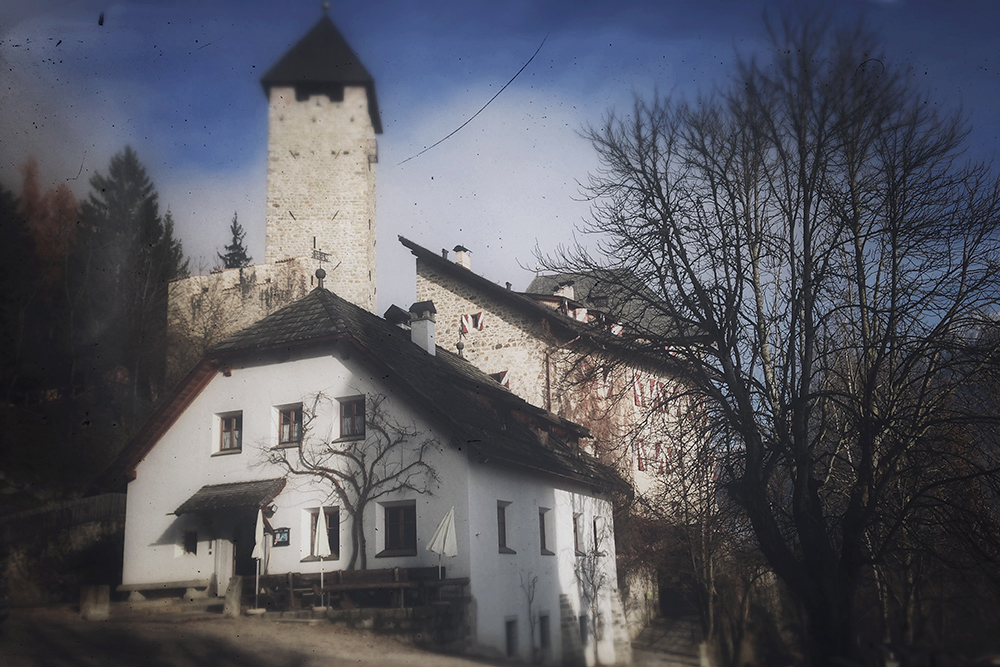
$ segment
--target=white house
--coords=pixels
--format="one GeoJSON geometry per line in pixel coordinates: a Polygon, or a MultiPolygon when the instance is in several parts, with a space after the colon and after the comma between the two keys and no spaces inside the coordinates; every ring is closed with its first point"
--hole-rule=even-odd
{"type": "MultiPolygon", "coordinates": [[[[390,323],[320,287],[212,348],[124,450],[119,462],[129,477],[122,586],[127,590],[205,586],[222,594],[232,574],[253,575],[254,520],[261,508],[269,526],[262,562],[265,574],[333,572],[347,568],[353,553],[349,505],[320,476],[290,474],[280,460],[299,465],[299,454],[314,446],[324,451],[360,448],[392,432],[380,471],[384,476],[420,458],[427,465],[401,487],[374,499],[360,515],[369,569],[437,566],[440,557],[426,548],[442,518],[454,507],[457,555],[443,560],[449,578],[468,578],[470,649],[527,661],[539,656],[547,664],[578,662],[611,664],[631,661],[618,595],[611,493],[624,483],[580,447],[587,430],[522,400],[459,356],[434,346],[434,304],[414,304],[410,322],[390,323]],[[315,556],[317,517],[322,513],[329,526],[332,555],[323,561],[315,556]]],[[[347,465],[334,455],[327,466],[347,465]]]]}

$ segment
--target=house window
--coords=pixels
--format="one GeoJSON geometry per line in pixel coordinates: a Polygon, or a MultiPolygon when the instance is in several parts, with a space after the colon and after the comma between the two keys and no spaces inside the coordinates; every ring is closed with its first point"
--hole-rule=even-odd
{"type": "Polygon", "coordinates": [[[341,412],[341,438],[363,438],[365,435],[365,401],[364,397],[355,397],[357,398],[343,399],[340,400],[341,412]]]}
{"type": "Polygon", "coordinates": [[[508,658],[515,658],[517,655],[517,622],[516,618],[507,618],[505,622],[506,648],[506,654],[508,658]]]}
{"type": "Polygon", "coordinates": [[[546,508],[539,508],[538,517],[540,545],[540,553],[543,555],[554,555],[554,552],[547,547],[549,547],[547,537],[547,516],[550,510],[546,508]]]}
{"type": "Polygon", "coordinates": [[[402,556],[412,556],[417,554],[416,521],[416,510],[415,501],[405,501],[397,503],[385,504],[383,508],[384,516],[384,550],[375,556],[379,557],[402,556]]]}
{"type": "Polygon", "coordinates": [[[198,537],[197,531],[189,530],[183,532],[183,552],[187,554],[197,555],[198,537]]]}
{"type": "Polygon", "coordinates": [[[241,447],[242,423],[242,412],[220,416],[220,444],[219,449],[221,452],[234,451],[239,451],[241,447]]]}
{"type": "Polygon", "coordinates": [[[541,651],[547,653],[550,649],[551,644],[550,629],[550,620],[548,614],[539,614],[539,647],[541,651]]]}
{"type": "Polygon", "coordinates": [[[507,510],[511,502],[497,500],[497,517],[498,541],[499,553],[512,554],[516,553],[513,549],[509,548],[507,542],[507,510]]]}
{"type": "MultiPolygon", "coordinates": [[[[340,543],[340,519],[339,508],[335,507],[322,508],[322,515],[326,523],[328,544],[331,554],[328,558],[334,560],[339,559],[340,543]]],[[[316,546],[316,539],[318,527],[318,520],[320,516],[321,509],[310,510],[310,532],[309,551],[310,557],[318,557],[316,546]]]]}
{"type": "Polygon", "coordinates": [[[582,514],[576,513],[573,516],[573,531],[574,547],[576,554],[581,555],[584,553],[582,548],[581,533],[580,525],[582,521],[582,514]]]}
{"type": "Polygon", "coordinates": [[[287,445],[300,443],[302,438],[302,407],[300,405],[292,407],[284,408],[279,411],[279,445],[287,445]]]}

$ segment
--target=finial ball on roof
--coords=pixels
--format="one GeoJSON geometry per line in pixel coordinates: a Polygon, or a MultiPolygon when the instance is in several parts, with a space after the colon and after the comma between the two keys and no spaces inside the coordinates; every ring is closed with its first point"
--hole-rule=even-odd
{"type": "Polygon", "coordinates": [[[330,2],[326,1],[322,3],[322,7],[325,14],[328,12],[330,8],[330,2]]]}

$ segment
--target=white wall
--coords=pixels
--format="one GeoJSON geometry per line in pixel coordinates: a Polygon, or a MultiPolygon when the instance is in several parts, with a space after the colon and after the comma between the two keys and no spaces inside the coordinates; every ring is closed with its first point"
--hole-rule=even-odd
{"type": "MultiPolygon", "coordinates": [[[[365,372],[356,359],[342,359],[334,354],[282,363],[233,368],[230,378],[219,373],[137,467],[135,480],[128,485],[123,584],[138,584],[211,578],[217,564],[210,529],[197,515],[174,516],[172,512],[204,485],[283,477],[282,469],[267,463],[264,450],[277,441],[277,407],[297,403],[319,391],[332,398],[376,393],[385,395],[394,415],[403,423],[414,423],[422,438],[436,438],[440,444],[430,461],[445,485],[432,488],[430,494],[400,493],[380,498],[381,502],[413,498],[417,505],[418,556],[405,558],[375,558],[379,537],[376,521],[377,507],[372,505],[363,520],[368,529],[368,568],[437,565],[437,556],[425,549],[440,519],[455,504],[460,556],[444,562],[453,576],[468,576],[467,513],[466,459],[428,424],[416,417],[403,398],[365,372]],[[230,454],[218,454],[218,414],[243,411],[242,451],[230,454]],[[198,555],[184,554],[181,545],[184,530],[199,529],[198,555]]],[[[307,509],[341,504],[330,496],[330,489],[310,479],[290,479],[282,493],[274,500],[277,510],[269,520],[272,526],[290,528],[290,546],[270,549],[267,572],[319,572],[319,562],[301,562],[309,554],[307,509]]],[[[341,559],[324,563],[325,572],[345,568],[349,559],[350,537],[346,512],[341,511],[341,559]]],[[[327,414],[314,432],[329,432],[332,423],[339,424],[339,415],[327,414]]]]}
{"type": "MultiPolygon", "coordinates": [[[[473,637],[480,650],[506,655],[506,620],[517,619],[517,657],[528,662],[532,656],[531,628],[540,612],[549,615],[550,641],[546,662],[561,662],[564,644],[560,612],[560,595],[568,602],[575,622],[583,608],[584,588],[578,573],[582,565],[594,559],[593,521],[598,518],[603,533],[597,562],[606,582],[600,596],[605,635],[584,647],[589,665],[594,663],[597,650],[603,663],[614,663],[610,597],[617,589],[611,503],[578,484],[519,468],[470,461],[466,454],[413,412],[407,401],[382,380],[372,377],[355,352],[346,357],[335,353],[265,365],[234,366],[229,377],[218,373],[138,466],[128,490],[123,583],[134,584],[209,579],[226,556],[212,539],[215,528],[196,515],[175,516],[171,513],[204,485],[282,477],[282,471],[266,461],[264,450],[278,441],[278,408],[303,401],[319,392],[330,398],[381,394],[400,423],[413,423],[423,438],[434,438],[440,445],[429,458],[441,482],[424,495],[402,491],[379,499],[382,503],[413,498],[417,509],[417,556],[375,558],[382,545],[380,507],[372,504],[365,515],[369,568],[433,566],[439,557],[425,548],[447,509],[455,507],[459,556],[442,560],[451,577],[471,577],[473,637]],[[242,410],[243,420],[242,451],[231,454],[218,454],[218,414],[242,410]],[[511,502],[507,509],[507,543],[515,554],[499,553],[497,530],[497,501],[511,502]],[[199,530],[198,554],[185,554],[181,546],[184,529],[199,530]],[[541,554],[538,518],[539,507],[547,508],[547,546],[553,555],[541,554]],[[526,586],[538,576],[530,623],[522,580],[526,586]],[[576,554],[573,538],[573,514],[579,514],[581,546],[586,555],[576,554]]],[[[310,479],[292,478],[274,502],[277,508],[270,520],[271,526],[290,528],[290,546],[270,548],[266,572],[319,572],[321,564],[310,558],[308,509],[339,505],[328,489],[310,479]]],[[[347,567],[350,539],[346,512],[341,511],[340,559],[323,563],[325,573],[347,567]]],[[[322,435],[339,426],[339,413],[332,407],[320,412],[312,432],[322,435]]]]}
{"type": "Polygon", "coordinates": [[[609,500],[595,495],[580,485],[550,476],[525,474],[523,470],[488,463],[471,465],[469,506],[473,524],[471,537],[472,561],[472,593],[477,611],[475,633],[481,645],[502,655],[506,654],[506,621],[517,619],[517,658],[528,661],[539,646],[538,614],[548,614],[550,621],[550,649],[544,658],[547,663],[560,663],[563,658],[564,641],[576,642],[561,632],[560,595],[566,595],[575,617],[591,611],[581,607],[584,589],[579,576],[587,563],[596,564],[603,580],[599,595],[605,631],[599,641],[590,640],[583,649],[589,665],[595,663],[595,649],[604,664],[615,663],[610,598],[617,590],[612,506],[609,500]],[[515,554],[501,553],[498,544],[497,501],[512,503],[506,507],[507,545],[515,554]],[[546,547],[553,555],[541,554],[538,514],[540,508],[547,508],[546,547]],[[531,612],[535,633],[533,648],[528,615],[527,587],[535,576],[537,580],[531,612]],[[573,530],[574,515],[579,515],[581,556],[575,551],[573,530]],[[595,517],[599,526],[601,555],[595,557],[593,531],[595,517]]]}

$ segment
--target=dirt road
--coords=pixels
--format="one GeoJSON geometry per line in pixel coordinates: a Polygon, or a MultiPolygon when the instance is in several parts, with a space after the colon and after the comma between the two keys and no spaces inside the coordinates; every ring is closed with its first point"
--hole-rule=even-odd
{"type": "Polygon", "coordinates": [[[0,630],[0,665],[7,667],[132,666],[167,667],[319,667],[369,666],[374,667],[481,667],[490,663],[432,653],[384,636],[350,629],[323,621],[315,624],[267,621],[247,618],[187,620],[158,618],[84,622],[76,614],[65,610],[15,611],[0,630]]]}

